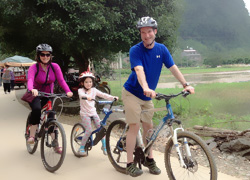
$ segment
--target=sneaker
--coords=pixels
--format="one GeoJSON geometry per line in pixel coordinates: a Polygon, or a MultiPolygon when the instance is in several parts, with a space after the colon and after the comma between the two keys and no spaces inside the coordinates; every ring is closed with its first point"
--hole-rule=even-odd
{"type": "Polygon", "coordinates": [[[30,144],[34,144],[35,142],[34,136],[33,138],[32,136],[28,138],[27,143],[30,144]]]}
{"type": "Polygon", "coordinates": [[[129,167],[126,168],[126,174],[130,175],[130,176],[134,177],[141,176],[139,175],[143,174],[143,171],[135,166],[136,165],[132,163],[129,167]]]}
{"type": "Polygon", "coordinates": [[[84,148],[80,147],[79,151],[78,149],[78,154],[81,156],[86,157],[87,155],[87,153],[84,148]]]}
{"type": "Polygon", "coordinates": [[[102,150],[104,155],[107,155],[107,152],[106,147],[102,146],[101,149],[102,150]]]}
{"type": "Polygon", "coordinates": [[[144,164],[143,163],[144,166],[149,168],[149,172],[152,174],[158,175],[162,172],[161,171],[156,165],[156,162],[154,160],[151,162],[147,161],[147,159],[146,157],[144,164]]]}

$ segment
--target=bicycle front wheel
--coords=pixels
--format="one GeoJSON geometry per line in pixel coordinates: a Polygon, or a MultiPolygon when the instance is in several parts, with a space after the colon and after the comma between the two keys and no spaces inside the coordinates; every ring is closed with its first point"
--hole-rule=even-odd
{"type": "Polygon", "coordinates": [[[203,180],[217,180],[217,170],[216,165],[211,152],[208,147],[200,137],[190,132],[177,132],[178,147],[179,145],[181,155],[184,161],[185,167],[181,167],[178,159],[179,159],[175,146],[171,138],[166,145],[165,154],[165,165],[168,175],[171,180],[182,179],[187,179],[194,180],[192,179],[203,180]],[[191,157],[189,156],[187,150],[189,146],[189,148],[191,153],[191,157]]]}
{"type": "Polygon", "coordinates": [[[25,130],[25,135],[26,145],[27,151],[31,154],[35,153],[36,150],[38,145],[38,141],[36,137],[35,140],[34,144],[31,144],[27,143],[27,141],[30,135],[30,128],[32,125],[30,124],[31,112],[28,116],[26,123],[25,130]]]}
{"type": "Polygon", "coordinates": [[[66,153],[66,137],[65,132],[62,125],[58,122],[54,120],[50,122],[49,121],[48,129],[47,131],[43,133],[41,140],[41,155],[42,161],[45,167],[48,171],[53,172],[59,169],[61,166],[64,160],[66,153]]]}
{"type": "Polygon", "coordinates": [[[72,151],[76,157],[81,157],[83,156],[79,155],[78,151],[81,145],[82,140],[82,136],[83,137],[85,133],[85,129],[83,125],[80,123],[78,123],[74,125],[71,132],[71,139],[70,137],[71,143],[71,147],[72,151]]]}
{"type": "Polygon", "coordinates": [[[115,120],[117,121],[113,121],[109,126],[107,130],[106,137],[106,145],[108,157],[111,163],[116,170],[122,173],[126,173],[127,158],[126,145],[126,133],[128,129],[128,127],[126,130],[126,124],[124,121],[120,120],[115,120]]]}

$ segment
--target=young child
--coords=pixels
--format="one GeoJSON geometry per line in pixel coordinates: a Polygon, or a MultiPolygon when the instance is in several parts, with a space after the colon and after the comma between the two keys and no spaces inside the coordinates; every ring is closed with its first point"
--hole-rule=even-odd
{"type": "MultiPolygon", "coordinates": [[[[92,132],[91,120],[92,118],[97,129],[100,127],[100,119],[96,111],[95,105],[95,101],[91,100],[96,98],[96,96],[109,100],[113,100],[115,97],[118,101],[118,98],[102,92],[93,87],[94,83],[94,79],[95,77],[91,72],[87,71],[84,72],[79,75],[80,84],[81,88],[78,89],[78,91],[80,102],[80,116],[82,120],[82,123],[85,129],[85,133],[82,139],[81,145],[78,151],[79,155],[83,156],[87,156],[87,152],[85,150],[85,145],[92,132]],[[82,97],[88,98],[86,99],[88,100],[83,100],[82,97]]],[[[101,140],[102,144],[102,148],[104,155],[107,155],[105,140],[105,137],[101,140]]]]}

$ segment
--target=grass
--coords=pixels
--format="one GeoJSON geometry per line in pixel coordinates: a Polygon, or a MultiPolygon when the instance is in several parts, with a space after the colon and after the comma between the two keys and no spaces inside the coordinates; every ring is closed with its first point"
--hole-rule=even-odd
{"type": "MultiPolygon", "coordinates": [[[[171,104],[175,115],[181,120],[186,127],[192,127],[195,125],[207,126],[221,128],[229,129],[244,130],[250,127],[250,114],[249,110],[250,104],[250,82],[242,82],[240,83],[223,83],[205,84],[197,85],[195,88],[196,93],[185,98],[179,97],[171,100],[171,104]]],[[[183,89],[177,88],[171,88],[167,89],[159,89],[156,91],[167,94],[180,92],[183,89]]],[[[154,100],[155,107],[161,107],[163,106],[162,102],[158,102],[154,100]]],[[[163,116],[165,114],[160,112],[161,113],[156,113],[155,118],[156,119],[163,116]]]]}

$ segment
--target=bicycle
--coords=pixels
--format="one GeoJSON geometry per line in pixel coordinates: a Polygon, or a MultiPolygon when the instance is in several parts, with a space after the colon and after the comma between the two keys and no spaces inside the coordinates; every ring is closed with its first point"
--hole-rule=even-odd
{"type": "MultiPolygon", "coordinates": [[[[182,94],[185,97],[190,93],[186,92],[181,92],[173,95],[157,94],[156,100],[165,100],[166,106],[164,108],[167,112],[166,116],[164,116],[157,127],[153,131],[152,129],[147,132],[147,145],[144,147],[141,136],[141,132],[138,133],[136,140],[136,145],[134,153],[134,162],[141,170],[141,165],[144,163],[145,159],[153,145],[164,125],[168,125],[169,132],[165,148],[164,157],[165,166],[168,176],[171,180],[178,179],[203,179],[217,180],[217,168],[211,152],[203,140],[198,136],[193,133],[185,131],[182,126],[180,120],[175,119],[169,100],[182,94]],[[173,129],[173,124],[179,126],[179,127],[173,129]]],[[[127,155],[126,148],[126,133],[129,127],[124,121],[116,120],[109,125],[106,135],[106,145],[108,157],[111,163],[116,170],[122,173],[126,174],[127,155]]],[[[163,108],[146,110],[141,113],[144,113],[150,111],[162,111],[163,108]]]]}
{"type": "MultiPolygon", "coordinates": [[[[66,153],[66,137],[65,132],[63,127],[57,120],[56,113],[53,109],[55,101],[59,98],[63,102],[61,98],[66,97],[66,94],[55,94],[40,92],[38,94],[39,97],[45,97],[49,99],[47,103],[42,107],[40,123],[36,132],[34,144],[29,144],[27,141],[29,137],[31,124],[29,124],[31,117],[31,113],[29,113],[26,124],[25,131],[26,147],[28,152],[31,154],[35,153],[38,145],[39,140],[41,139],[41,148],[40,146],[41,154],[41,158],[44,166],[48,171],[53,172],[60,168],[64,160],[66,153]],[[61,146],[62,153],[58,153],[60,147],[61,146]]],[[[60,116],[63,106],[59,115],[60,116]]]]}
{"type": "MultiPolygon", "coordinates": [[[[106,105],[110,105],[109,108],[103,108],[102,111],[105,115],[105,116],[101,122],[100,123],[101,126],[92,132],[85,146],[85,150],[87,153],[88,156],[88,151],[90,151],[91,150],[93,146],[97,145],[100,140],[106,135],[106,129],[107,121],[110,115],[114,112],[123,112],[123,110],[119,109],[112,109],[113,103],[117,100],[115,99],[112,101],[106,101],[102,100],[100,101],[95,99],[91,99],[94,101],[99,104],[106,105]],[[95,137],[93,140],[93,135],[95,135],[95,137]]],[[[84,126],[80,123],[76,123],[73,127],[71,133],[71,139],[70,137],[71,143],[71,147],[73,152],[76,157],[83,157],[77,153],[81,145],[82,139],[83,135],[84,137],[85,130],[84,126]]],[[[85,99],[87,98],[82,98],[85,99]]]]}

